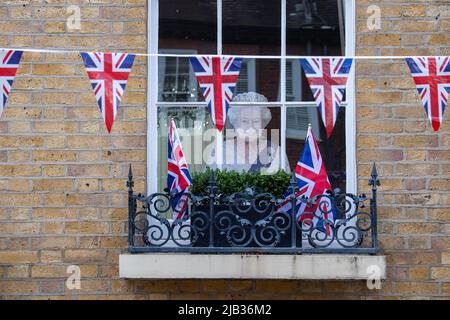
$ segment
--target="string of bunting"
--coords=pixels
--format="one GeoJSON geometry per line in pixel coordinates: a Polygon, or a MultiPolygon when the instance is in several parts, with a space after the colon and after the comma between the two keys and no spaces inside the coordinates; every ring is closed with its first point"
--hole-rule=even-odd
{"type": "MultiPolygon", "coordinates": [[[[8,99],[24,51],[25,52],[56,53],[73,53],[81,56],[101,113],[109,134],[112,130],[113,123],[118,111],[120,102],[125,92],[126,85],[136,56],[158,57],[185,56],[189,59],[214,123],[219,133],[223,129],[230,103],[233,97],[243,58],[281,59],[279,56],[221,55],[187,55],[132,53],[89,52],[43,49],[0,49],[0,84],[1,88],[0,107],[0,117],[8,99]]],[[[326,130],[327,138],[331,135],[343,100],[354,59],[405,59],[412,77],[414,81],[424,108],[434,131],[439,131],[442,122],[450,91],[450,56],[370,56],[322,57],[300,56],[285,56],[284,59],[298,59],[307,79],[322,120],[326,130]]]]}

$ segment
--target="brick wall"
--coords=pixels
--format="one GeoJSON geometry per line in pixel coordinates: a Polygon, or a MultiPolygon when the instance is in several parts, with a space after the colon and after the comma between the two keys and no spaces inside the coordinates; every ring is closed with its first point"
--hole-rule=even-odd
{"type": "MultiPolygon", "coordinates": [[[[125,184],[127,165],[132,162],[137,181],[135,190],[145,190],[145,134],[146,60],[138,56],[111,136],[107,135],[78,54],[66,55],[25,53],[9,102],[0,121],[0,297],[10,299],[82,299],[264,298],[300,299],[305,298],[448,298],[450,294],[450,234],[448,222],[450,218],[450,127],[447,120],[437,135],[431,131],[404,62],[400,60],[386,61],[360,61],[357,65],[357,143],[360,192],[367,191],[367,178],[372,160],[377,160],[382,186],[380,191],[379,228],[381,245],[388,258],[388,280],[383,282],[381,291],[368,291],[365,281],[236,281],[232,280],[200,281],[126,281],[118,278],[118,253],[126,251],[126,193],[125,184]],[[71,291],[65,288],[66,267],[72,264],[81,266],[82,289],[71,291]]],[[[0,47],[33,47],[146,52],[146,0],[25,0],[21,1],[3,1],[0,7],[0,47]],[[67,4],[80,4],[83,19],[82,30],[69,32],[65,25],[67,4]]],[[[365,55],[450,54],[450,3],[446,1],[391,1],[378,1],[382,10],[382,30],[375,32],[366,30],[366,8],[374,1],[358,1],[357,54],[365,55]]]]}
{"type": "MultiPolygon", "coordinates": [[[[112,134],[108,136],[79,54],[56,54],[24,53],[12,95],[0,121],[0,295],[9,298],[33,296],[59,296],[68,297],[88,294],[125,293],[124,282],[118,280],[118,254],[126,248],[127,201],[124,187],[130,161],[138,180],[137,189],[144,191],[146,130],[146,59],[138,56],[127,86],[126,95],[114,125],[112,134]],[[65,290],[66,267],[71,264],[80,265],[83,279],[81,292],[70,292],[65,290]]],[[[9,47],[66,48],[70,49],[146,52],[146,0],[44,1],[2,1],[0,8],[0,46],[9,47]],[[67,8],[70,4],[80,5],[82,22],[80,31],[66,30],[67,8]]]]}
{"type": "MultiPolygon", "coordinates": [[[[357,147],[360,190],[367,188],[363,177],[367,175],[372,160],[378,161],[382,182],[379,212],[379,233],[381,245],[388,257],[388,291],[383,294],[390,296],[415,297],[450,297],[450,227],[450,127],[447,116],[439,132],[435,134],[427,120],[405,61],[398,59],[392,61],[359,61],[357,71],[357,147]]],[[[357,55],[450,55],[450,1],[381,1],[382,29],[377,32],[367,30],[365,18],[367,7],[373,1],[358,1],[357,55]]]]}

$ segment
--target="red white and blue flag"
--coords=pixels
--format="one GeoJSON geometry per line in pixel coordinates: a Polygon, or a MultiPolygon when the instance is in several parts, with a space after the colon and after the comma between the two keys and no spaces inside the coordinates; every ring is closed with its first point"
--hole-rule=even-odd
{"type": "MultiPolygon", "coordinates": [[[[334,223],[336,213],[332,205],[330,200],[327,196],[319,197],[317,202],[314,206],[308,205],[299,199],[304,196],[311,200],[314,196],[326,195],[331,190],[331,186],[327,176],[326,170],[316,141],[311,128],[309,126],[303,153],[295,168],[295,174],[298,184],[299,190],[295,195],[297,199],[296,206],[297,211],[296,216],[301,222],[309,225],[312,223],[317,229],[327,233],[327,235],[331,235],[330,222],[334,223]]],[[[288,198],[279,206],[277,211],[291,213],[292,211],[292,200],[288,198]]]]}
{"type": "Polygon", "coordinates": [[[113,123],[118,111],[120,101],[124,93],[128,78],[134,62],[135,54],[119,53],[108,53],[92,52],[90,53],[81,53],[85,66],[101,112],[109,134],[111,132],[113,123]]]}
{"type": "Polygon", "coordinates": [[[0,107],[0,117],[3,111],[3,110],[6,105],[8,98],[12,89],[13,82],[22,57],[23,51],[7,50],[2,49],[0,52],[0,84],[1,88],[0,107]]]}
{"type": "Polygon", "coordinates": [[[316,58],[301,58],[300,62],[307,78],[315,101],[319,109],[327,134],[327,139],[331,136],[337,117],[339,109],[345,93],[347,81],[352,65],[352,58],[316,58]]]}
{"type": "Polygon", "coordinates": [[[212,57],[203,57],[191,57],[190,60],[204,97],[208,105],[212,118],[217,130],[222,131],[225,123],[228,109],[234,93],[241,66],[241,59],[230,57],[226,58],[212,57]]]}
{"type": "Polygon", "coordinates": [[[447,104],[450,91],[450,56],[443,56],[441,57],[415,57],[405,58],[410,70],[429,120],[435,132],[438,131],[443,120],[444,111],[447,104]]]}
{"type": "Polygon", "coordinates": [[[187,211],[188,197],[185,193],[188,192],[188,188],[193,183],[187,165],[186,158],[185,158],[175,124],[173,119],[171,119],[169,128],[168,139],[168,166],[167,187],[169,191],[173,196],[171,199],[171,204],[173,211],[173,219],[182,219],[187,211]]]}

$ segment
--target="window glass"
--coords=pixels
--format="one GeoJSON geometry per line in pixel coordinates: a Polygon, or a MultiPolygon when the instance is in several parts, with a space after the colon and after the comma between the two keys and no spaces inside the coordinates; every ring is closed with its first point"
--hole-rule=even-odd
{"type": "Polygon", "coordinates": [[[342,0],[287,0],[287,18],[286,41],[287,55],[322,55],[326,56],[343,54],[343,45],[344,25],[342,0]]]}
{"type": "Polygon", "coordinates": [[[213,0],[163,0],[159,2],[159,48],[193,50],[199,53],[217,54],[217,1],[213,0]]]}
{"type": "Polygon", "coordinates": [[[300,63],[299,59],[286,59],[286,101],[290,102],[293,101],[309,101],[313,102],[314,100],[313,96],[306,77],[300,63]]]}
{"type": "MultiPolygon", "coordinates": [[[[159,73],[158,77],[159,81],[158,88],[158,101],[165,102],[194,102],[200,100],[197,81],[188,57],[158,57],[158,69],[159,73]]],[[[173,53],[173,50],[164,50],[165,53],[173,53]]]]}
{"type": "MultiPolygon", "coordinates": [[[[290,172],[294,170],[303,150],[308,123],[312,125],[332,187],[346,189],[345,108],[341,106],[331,138],[327,139],[324,127],[307,81],[298,59],[286,59],[285,93],[287,104],[285,121],[281,121],[281,59],[243,59],[233,101],[230,107],[222,136],[218,135],[189,60],[185,55],[217,54],[217,0],[159,0],[159,53],[172,55],[158,57],[158,192],[166,188],[167,170],[167,137],[170,118],[175,120],[190,172],[205,170],[207,166],[217,167],[216,155],[222,153],[222,168],[233,170],[257,171],[261,173],[271,173],[280,168],[290,172]],[[286,155],[281,155],[281,145],[285,145],[286,155]],[[281,141],[281,132],[285,132],[287,140],[281,141]]],[[[281,56],[281,0],[223,0],[222,15],[222,53],[232,55],[270,55],[281,56]]],[[[342,55],[344,50],[343,0],[287,0],[286,55],[330,56],[342,55]]]]}
{"type": "Polygon", "coordinates": [[[319,147],[321,154],[332,188],[338,187],[342,190],[346,191],[346,160],[345,137],[345,108],[340,108],[334,129],[330,138],[326,139],[326,133],[317,107],[314,106],[310,107],[299,106],[297,107],[288,107],[286,114],[286,151],[291,169],[293,171],[303,151],[308,124],[311,124],[313,132],[319,147]]]}
{"type": "MultiPolygon", "coordinates": [[[[280,107],[271,107],[260,104],[247,105],[233,105],[228,112],[226,127],[224,131],[223,139],[222,168],[224,169],[237,171],[256,172],[263,174],[272,174],[281,169],[281,144],[280,107]]],[[[252,93],[236,96],[242,101],[247,103],[252,102],[257,102],[257,95],[252,93]]],[[[211,153],[211,167],[217,167],[216,151],[214,147],[211,153]]],[[[289,170],[288,165],[284,168],[289,170]]]]}
{"type": "Polygon", "coordinates": [[[280,101],[280,59],[243,59],[235,93],[238,94],[248,92],[256,92],[263,95],[267,100],[269,102],[280,101]]]}
{"type": "Polygon", "coordinates": [[[209,110],[205,107],[193,107],[180,104],[171,106],[158,107],[158,179],[159,191],[163,191],[167,186],[167,170],[168,148],[168,131],[170,120],[173,117],[181,141],[183,150],[189,170],[192,172],[206,170],[208,156],[202,154],[212,148],[215,144],[216,130],[211,120],[209,110]]]}
{"type": "MultiPolygon", "coordinates": [[[[161,56],[158,60],[159,83],[158,86],[158,101],[165,102],[203,102],[204,98],[199,88],[198,83],[188,57],[165,57],[161,56]]],[[[277,59],[243,59],[239,76],[236,86],[235,94],[250,92],[257,92],[263,95],[269,102],[274,101],[279,101],[280,96],[279,92],[280,86],[280,61],[277,59]]],[[[161,52],[168,53],[174,53],[174,50],[165,49],[161,52]]],[[[186,49],[184,53],[190,53],[186,49]]]]}
{"type": "Polygon", "coordinates": [[[281,5],[280,0],[223,0],[223,36],[223,54],[252,55],[281,55],[281,5]]]}

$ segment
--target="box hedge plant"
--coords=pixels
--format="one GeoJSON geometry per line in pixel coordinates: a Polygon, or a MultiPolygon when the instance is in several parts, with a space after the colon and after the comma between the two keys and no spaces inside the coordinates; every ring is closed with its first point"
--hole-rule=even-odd
{"type": "Polygon", "coordinates": [[[195,195],[207,195],[206,190],[212,174],[214,174],[219,191],[222,195],[230,195],[236,192],[244,192],[245,187],[250,187],[259,193],[270,193],[275,196],[281,198],[287,189],[291,178],[290,174],[282,170],[277,171],[275,174],[265,175],[255,172],[240,172],[229,170],[212,169],[208,167],[204,172],[192,172],[193,185],[190,187],[190,191],[195,195]]]}

